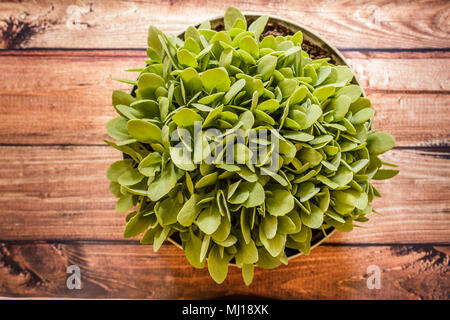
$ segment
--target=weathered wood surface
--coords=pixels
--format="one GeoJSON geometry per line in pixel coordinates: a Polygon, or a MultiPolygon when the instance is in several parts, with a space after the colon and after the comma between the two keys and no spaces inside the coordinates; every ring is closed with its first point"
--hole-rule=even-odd
{"type": "Polygon", "coordinates": [[[4,1],[0,4],[0,160],[0,297],[137,298],[174,299],[217,298],[225,295],[287,299],[450,299],[449,257],[450,249],[450,135],[449,127],[450,87],[450,2],[444,0],[404,1],[329,1],[263,0],[237,1],[104,1],[4,1]],[[111,81],[111,77],[135,77],[123,69],[141,66],[145,57],[147,27],[150,23],[168,32],[176,33],[202,20],[221,15],[228,5],[238,6],[243,12],[276,15],[307,26],[342,50],[376,109],[375,128],[392,133],[401,147],[383,156],[386,160],[400,165],[401,173],[391,181],[375,183],[384,196],[373,204],[384,216],[371,215],[371,221],[349,233],[337,233],[309,255],[290,260],[290,264],[271,271],[257,270],[252,286],[245,287],[238,270],[231,266],[229,278],[220,286],[211,281],[207,271],[190,267],[181,251],[170,245],[164,245],[158,254],[149,246],[140,246],[136,238],[123,240],[124,214],[114,213],[114,199],[109,192],[105,172],[109,164],[121,157],[119,153],[103,145],[106,122],[115,115],[109,101],[112,89],[128,90],[129,86],[111,81]],[[70,290],[66,287],[67,265],[81,266],[82,290],[70,290]],[[366,285],[368,265],[378,265],[382,271],[381,290],[369,290],[366,285]]]}
{"type": "MultiPolygon", "coordinates": [[[[120,153],[108,147],[1,147],[2,159],[6,165],[0,167],[0,234],[0,240],[24,239],[29,240],[53,240],[57,239],[72,240],[121,240],[125,214],[114,213],[115,198],[109,192],[105,172],[110,163],[120,159],[120,153]]],[[[384,216],[372,215],[372,220],[367,224],[367,229],[358,228],[351,233],[339,234],[330,238],[330,242],[344,243],[439,243],[450,244],[450,221],[449,217],[450,197],[450,163],[447,159],[450,153],[407,150],[394,150],[384,156],[387,161],[397,163],[402,171],[397,177],[387,182],[375,182],[384,197],[375,201],[375,206],[384,216]]]]}
{"type": "Polygon", "coordinates": [[[448,42],[450,30],[449,18],[450,4],[447,0],[404,1],[400,0],[394,1],[377,0],[369,1],[339,1],[255,0],[242,2],[238,0],[226,1],[187,0],[179,1],[106,1],[84,2],[72,0],[54,1],[47,0],[32,2],[3,1],[0,5],[0,17],[2,30],[0,34],[0,48],[34,47],[57,48],[145,48],[148,24],[152,24],[167,32],[177,33],[189,26],[223,14],[228,5],[239,7],[244,13],[266,14],[275,15],[309,27],[312,31],[317,32],[339,48],[440,48],[449,46],[448,42]]]}
{"type": "Polygon", "coordinates": [[[448,247],[418,245],[372,246],[359,247],[345,246],[322,246],[313,250],[309,256],[300,256],[289,261],[289,265],[272,270],[256,269],[253,284],[249,287],[244,286],[239,269],[230,266],[227,280],[221,285],[216,284],[209,276],[207,269],[195,269],[188,264],[182,251],[170,245],[163,246],[158,253],[154,253],[151,247],[132,244],[101,244],[96,243],[10,244],[0,243],[0,296],[53,297],[77,298],[84,297],[107,298],[194,299],[205,299],[235,296],[254,298],[299,299],[450,299],[449,252],[448,247]],[[80,266],[81,289],[68,290],[66,286],[68,265],[80,266]],[[372,265],[379,266],[381,289],[368,289],[367,280],[372,271],[366,269],[372,265]]]}
{"type": "MultiPolygon", "coordinates": [[[[47,52],[15,52],[0,52],[0,72],[6,80],[0,91],[1,107],[0,144],[54,144],[99,145],[106,136],[104,127],[107,121],[116,115],[110,103],[111,90],[119,88],[129,90],[130,86],[111,81],[111,77],[133,78],[135,74],[122,71],[128,68],[142,66],[145,55],[139,51],[103,51],[85,52],[69,51],[47,52]]],[[[368,56],[360,52],[345,52],[346,55],[372,102],[376,111],[375,125],[376,129],[392,132],[399,146],[442,146],[449,145],[450,137],[447,125],[450,118],[448,111],[450,104],[450,75],[445,70],[450,69],[450,54],[445,52],[441,55],[417,53],[417,57],[407,53],[405,58],[398,54],[388,58],[382,54],[368,56]]]]}

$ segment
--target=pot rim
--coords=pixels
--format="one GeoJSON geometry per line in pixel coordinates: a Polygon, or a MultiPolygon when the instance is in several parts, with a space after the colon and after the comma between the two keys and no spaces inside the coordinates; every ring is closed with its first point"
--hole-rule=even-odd
{"type": "MultiPolygon", "coordinates": [[[[337,65],[346,65],[352,70],[354,77],[352,82],[361,87],[363,97],[366,96],[365,92],[352,68],[338,49],[329,43],[329,42],[307,27],[287,19],[274,15],[267,15],[270,21],[274,22],[274,23],[285,27],[294,33],[301,30],[305,39],[317,46],[323,47],[325,45],[324,49],[333,55],[337,65]]],[[[319,246],[337,231],[334,227],[330,227],[331,231],[326,235],[322,233],[320,239],[310,246],[310,251],[319,246]]],[[[220,15],[203,21],[208,21],[211,23],[218,23],[223,22],[224,15],[220,15]]],[[[251,14],[244,14],[247,20],[250,19],[255,19],[265,14],[257,14],[253,13],[251,14]]],[[[182,245],[170,237],[166,239],[179,249],[183,250],[182,245]]],[[[288,256],[287,259],[291,260],[304,254],[299,249],[298,253],[288,256]]],[[[183,35],[185,31],[175,34],[179,37],[183,35]]],[[[229,263],[230,266],[237,266],[236,263],[229,263]]],[[[134,86],[131,92],[134,92],[136,86],[134,86]]],[[[201,24],[199,23],[194,26],[197,27],[201,24]]]]}

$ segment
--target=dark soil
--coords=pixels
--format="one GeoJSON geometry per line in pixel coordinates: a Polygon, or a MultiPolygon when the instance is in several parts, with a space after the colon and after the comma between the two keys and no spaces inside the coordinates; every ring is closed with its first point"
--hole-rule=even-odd
{"type": "MultiPolygon", "coordinates": [[[[302,49],[308,53],[313,60],[325,58],[329,57],[331,63],[335,64],[335,61],[331,57],[329,53],[326,49],[319,46],[315,45],[304,39],[302,45],[302,49]]],[[[292,35],[294,33],[290,29],[280,25],[276,24],[269,20],[264,31],[261,35],[260,38],[261,41],[264,37],[271,35],[275,37],[280,36],[292,35]]],[[[216,31],[220,31],[224,30],[224,25],[221,23],[214,28],[216,31]]],[[[248,25],[253,21],[250,19],[248,19],[248,25]]]]}

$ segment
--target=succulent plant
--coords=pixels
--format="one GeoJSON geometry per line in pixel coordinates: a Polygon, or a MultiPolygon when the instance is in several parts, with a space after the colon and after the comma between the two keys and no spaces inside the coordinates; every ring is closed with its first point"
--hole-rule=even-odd
{"type": "Polygon", "coordinates": [[[127,157],[112,164],[107,173],[112,193],[118,198],[116,210],[123,213],[133,209],[127,216],[124,237],[133,237],[142,234],[141,244],[152,244],[156,252],[168,237],[179,239],[190,264],[197,268],[204,268],[206,260],[211,277],[219,283],[225,280],[230,261],[241,267],[245,284],[251,284],[255,265],[264,268],[274,268],[287,262],[287,247],[308,255],[313,232],[351,231],[357,222],[368,221],[366,215],[374,211],[370,204],[379,193],[369,180],[391,178],[399,171],[379,168],[383,165],[392,165],[377,158],[396,144],[391,135],[371,129],[374,111],[359,86],[352,83],[354,75],[349,67],[332,65],[329,58],[312,60],[302,48],[303,35],[300,31],[292,35],[262,37],[269,16],[261,16],[247,27],[247,20],[238,9],[229,7],[224,17],[224,31],[212,30],[209,21],[186,29],[183,39],[165,34],[152,25],[149,29],[146,67],[129,70],[139,72],[138,80],[115,79],[135,86],[132,94],[120,91],[113,91],[112,103],[119,116],[107,122],[107,134],[117,142],[105,140],[108,144],[124,153],[127,157]]]}

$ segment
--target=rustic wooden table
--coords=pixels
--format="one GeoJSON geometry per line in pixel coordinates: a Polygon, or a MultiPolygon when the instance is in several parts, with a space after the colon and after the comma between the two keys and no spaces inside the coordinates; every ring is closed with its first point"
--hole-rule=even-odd
{"type": "Polygon", "coordinates": [[[341,299],[450,299],[450,128],[450,1],[277,1],[269,0],[237,1],[76,1],[1,1],[0,6],[0,279],[0,297],[116,298],[194,299],[228,296],[266,297],[284,299],[336,298],[341,299]],[[319,33],[342,51],[361,81],[376,110],[375,128],[393,133],[399,145],[384,158],[401,166],[401,172],[394,180],[375,184],[385,196],[375,203],[384,216],[373,215],[366,228],[335,235],[308,256],[302,256],[275,270],[257,270],[253,284],[247,288],[243,283],[238,269],[231,268],[228,279],[221,285],[214,284],[206,270],[196,270],[188,265],[181,251],[168,243],[157,254],[148,246],[139,245],[137,239],[123,240],[124,215],[114,213],[114,200],[109,191],[105,173],[109,164],[122,156],[104,144],[105,124],[115,113],[109,102],[112,89],[128,87],[111,81],[110,77],[130,77],[123,69],[142,66],[145,55],[147,26],[152,23],[167,32],[179,32],[188,26],[223,13],[228,5],[238,6],[243,12],[272,14],[300,23],[319,33]],[[77,264],[81,269],[81,290],[68,290],[66,267],[77,264]],[[366,284],[370,264],[381,269],[381,289],[369,290],[366,284]]]}

